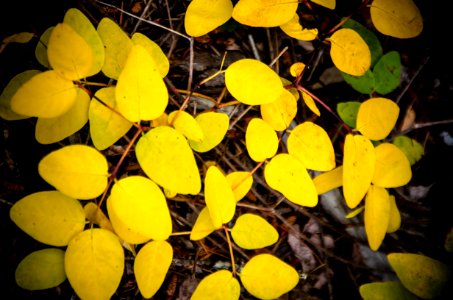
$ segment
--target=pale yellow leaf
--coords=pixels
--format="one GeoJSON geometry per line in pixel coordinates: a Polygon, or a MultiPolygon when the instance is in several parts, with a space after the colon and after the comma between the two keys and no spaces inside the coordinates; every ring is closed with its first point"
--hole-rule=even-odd
{"type": "Polygon", "coordinates": [[[85,215],[87,220],[92,223],[98,225],[102,228],[110,231],[114,233],[115,232],[110,221],[104,213],[100,207],[93,202],[89,202],[83,207],[84,209],[85,215]]]}
{"type": "Polygon", "coordinates": [[[232,17],[238,22],[245,25],[256,27],[272,27],[279,26],[288,22],[289,22],[296,12],[298,5],[298,1],[274,0],[239,0],[234,7],[232,17]]]}
{"type": "Polygon", "coordinates": [[[148,52],[151,57],[155,63],[160,74],[162,78],[166,76],[169,70],[170,64],[168,59],[158,44],[157,44],[142,33],[137,32],[132,35],[131,39],[134,44],[143,46],[148,52]]]}
{"type": "Polygon", "coordinates": [[[194,156],[193,152],[184,136],[173,128],[166,126],[160,126],[150,130],[143,136],[139,140],[135,148],[136,155],[139,163],[148,177],[162,187],[180,194],[190,194],[195,195],[199,193],[201,189],[201,181],[199,171],[194,156]]]}
{"type": "Polygon", "coordinates": [[[218,229],[213,225],[210,213],[207,207],[204,207],[200,212],[196,220],[191,232],[190,236],[190,240],[195,240],[193,241],[199,240],[204,238],[214,231],[218,229]]]}
{"type": "Polygon", "coordinates": [[[95,198],[103,193],[107,185],[108,177],[108,166],[106,158],[100,152],[94,148],[89,146],[76,144],[63,147],[48,154],[39,162],[38,169],[39,173],[44,180],[64,194],[77,199],[84,200],[95,198]]]}
{"type": "Polygon", "coordinates": [[[367,193],[365,200],[364,223],[368,241],[370,247],[373,251],[377,251],[384,239],[389,224],[390,214],[390,202],[389,195],[386,189],[384,188],[371,185],[367,193]]]}
{"type": "Polygon", "coordinates": [[[124,251],[117,236],[110,231],[98,228],[94,228],[83,231],[71,240],[66,250],[65,257],[65,268],[68,279],[77,296],[85,300],[109,300],[113,295],[119,286],[124,270],[124,251]]]}
{"type": "Polygon", "coordinates": [[[226,177],[233,191],[236,201],[240,201],[243,197],[245,197],[251,188],[253,184],[253,176],[249,173],[251,172],[243,171],[236,171],[234,172],[228,173],[226,177]]]}
{"type": "Polygon", "coordinates": [[[361,201],[369,189],[373,177],[375,166],[375,150],[370,140],[363,136],[359,135],[347,134],[344,145],[343,170],[343,192],[346,203],[351,209],[356,207],[361,201]]]}
{"type": "Polygon", "coordinates": [[[15,224],[26,233],[38,241],[42,243],[54,246],[66,246],[74,236],[83,231],[85,224],[85,214],[80,202],[57,191],[44,191],[31,194],[21,199],[12,206],[10,210],[10,217],[15,224]]]}
{"type": "Polygon", "coordinates": [[[318,201],[318,195],[314,184],[306,169],[302,163],[291,155],[284,153],[275,155],[266,166],[264,172],[266,183],[272,188],[281,193],[290,201],[296,204],[309,207],[313,207],[317,205],[318,201]]]}
{"type": "Polygon", "coordinates": [[[318,116],[321,114],[315,102],[311,96],[307,93],[306,92],[302,92],[302,98],[304,102],[311,111],[318,116]]]}
{"type": "Polygon", "coordinates": [[[207,112],[197,115],[195,118],[202,130],[204,138],[199,142],[192,140],[188,141],[190,146],[194,151],[202,153],[210,150],[217,146],[224,138],[229,126],[229,118],[227,114],[218,112],[207,112]]]}
{"type": "Polygon", "coordinates": [[[277,73],[264,63],[254,59],[242,59],[235,62],[228,67],[225,72],[225,83],[228,90],[237,100],[245,104],[252,105],[257,105],[274,102],[281,96],[283,85],[277,73]]]}
{"type": "Polygon", "coordinates": [[[49,69],[50,69],[50,65],[48,60],[47,51],[47,47],[50,37],[52,31],[54,27],[55,26],[52,26],[48,28],[40,35],[39,41],[36,45],[35,52],[35,56],[38,62],[43,66],[49,69]]]}
{"type": "Polygon", "coordinates": [[[357,76],[364,75],[371,65],[371,53],[367,44],[357,32],[348,28],[343,28],[334,32],[329,39],[331,42],[331,48],[330,52],[331,58],[335,66],[341,71],[350,75],[357,76]]]}
{"type": "Polygon", "coordinates": [[[227,22],[231,18],[233,10],[233,5],[231,0],[192,0],[187,8],[184,20],[184,26],[188,35],[195,37],[199,37],[208,33],[227,22]]]}
{"type": "Polygon", "coordinates": [[[201,142],[204,138],[203,130],[194,117],[188,113],[184,111],[172,111],[168,116],[168,123],[173,125],[173,127],[185,136],[190,140],[193,140],[197,142],[201,142]]]}
{"type": "Polygon", "coordinates": [[[247,213],[237,218],[236,222],[231,230],[231,234],[234,241],[238,246],[244,249],[250,250],[251,249],[258,249],[266,247],[271,245],[277,242],[279,235],[276,229],[263,218],[258,215],[247,213]]]}
{"type": "Polygon", "coordinates": [[[260,105],[260,110],[262,118],[265,122],[272,126],[275,131],[282,131],[288,128],[290,124],[295,117],[297,113],[297,100],[294,96],[289,90],[283,89],[282,93],[278,99],[273,102],[260,105]]]}
{"type": "Polygon", "coordinates": [[[296,126],[291,132],[287,140],[288,153],[302,162],[304,166],[308,169],[320,171],[327,171],[332,170],[336,166],[334,149],[331,141],[327,133],[323,128],[316,124],[308,121],[296,126]]]}
{"type": "Polygon", "coordinates": [[[168,118],[168,113],[167,115],[164,111],[158,118],[152,120],[151,125],[152,123],[152,127],[164,126],[168,126],[169,125],[168,118]]]}
{"type": "Polygon", "coordinates": [[[395,196],[391,195],[389,196],[390,206],[390,213],[389,224],[387,229],[387,233],[391,233],[395,232],[400,228],[401,222],[401,216],[398,208],[396,204],[395,196]]]}
{"type": "Polygon", "coordinates": [[[375,148],[376,157],[376,161],[374,175],[372,181],[373,185],[389,188],[393,188],[402,186],[408,183],[413,175],[409,161],[406,156],[398,147],[391,143],[382,143],[375,148]]]}
{"type": "Polygon", "coordinates": [[[385,281],[381,282],[374,282],[370,283],[362,284],[359,289],[360,294],[363,300],[402,300],[400,299],[409,300],[416,300],[420,299],[410,292],[398,281],[385,281]]]}
{"type": "Polygon", "coordinates": [[[249,260],[245,265],[240,275],[241,282],[247,291],[255,297],[262,299],[276,299],[292,290],[299,283],[299,276],[296,270],[288,264],[275,256],[270,254],[258,254],[249,260]]]}
{"type": "Polygon", "coordinates": [[[315,185],[315,186],[319,196],[320,195],[329,191],[333,189],[341,187],[343,183],[343,166],[341,166],[334,168],[335,169],[323,173],[315,177],[314,177],[313,181],[315,185]]]}
{"type": "Polygon", "coordinates": [[[172,262],[173,254],[173,248],[167,241],[152,241],[142,247],[135,258],[134,263],[134,272],[138,287],[142,296],[147,299],[152,297],[159,289],[164,281],[165,277],[172,262]]]}
{"type": "Polygon", "coordinates": [[[303,28],[299,22],[299,16],[296,12],[293,17],[289,21],[285,23],[280,25],[281,30],[286,34],[291,37],[299,40],[306,41],[311,41],[317,38],[318,33],[318,29],[314,28],[315,29],[309,29],[303,28]]]}
{"type": "Polygon", "coordinates": [[[197,286],[190,299],[193,300],[203,300],[207,299],[218,300],[238,300],[240,296],[240,285],[237,279],[233,277],[231,272],[227,270],[219,270],[203,278],[197,286]]]}
{"type": "Polygon", "coordinates": [[[315,3],[324,7],[328,8],[332,10],[334,10],[336,6],[336,0],[311,0],[311,2],[315,3]]]}
{"type": "Polygon", "coordinates": [[[261,162],[269,158],[273,157],[276,153],[278,149],[278,145],[279,141],[276,133],[274,129],[267,123],[263,120],[259,118],[253,118],[248,124],[245,137],[246,147],[249,155],[253,160],[257,162],[261,162]]]}

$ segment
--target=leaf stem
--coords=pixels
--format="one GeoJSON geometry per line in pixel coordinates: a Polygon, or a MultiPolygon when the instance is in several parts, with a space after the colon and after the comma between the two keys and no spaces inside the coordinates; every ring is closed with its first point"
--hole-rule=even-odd
{"type": "Polygon", "coordinates": [[[230,256],[231,260],[232,270],[233,277],[236,277],[236,272],[237,272],[235,263],[233,251],[232,244],[230,237],[230,235],[227,227],[225,226],[227,225],[223,225],[223,228],[227,238],[229,248],[230,256]]]}

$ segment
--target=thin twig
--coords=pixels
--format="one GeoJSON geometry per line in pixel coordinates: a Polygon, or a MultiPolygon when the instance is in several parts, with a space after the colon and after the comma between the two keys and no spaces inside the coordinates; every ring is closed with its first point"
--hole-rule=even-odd
{"type": "Polygon", "coordinates": [[[395,101],[398,104],[401,100],[404,95],[412,84],[414,80],[418,75],[424,67],[428,62],[430,58],[429,56],[427,57],[426,57],[422,63],[412,77],[409,82],[404,88],[398,96],[395,101]]]}
{"type": "Polygon", "coordinates": [[[133,29],[131,34],[135,33],[138,29],[138,28],[142,21],[142,19],[145,19],[146,14],[147,14],[150,7],[151,7],[152,1],[153,0],[149,0],[140,17],[137,21],[137,22],[133,29]]]}

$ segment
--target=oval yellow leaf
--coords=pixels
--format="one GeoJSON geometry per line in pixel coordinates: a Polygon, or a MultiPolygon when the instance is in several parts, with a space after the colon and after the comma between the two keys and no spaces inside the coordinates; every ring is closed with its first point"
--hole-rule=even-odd
{"type": "Polygon", "coordinates": [[[365,136],[372,140],[381,140],[387,137],[395,125],[399,114],[399,107],[394,101],[384,98],[378,97],[376,98],[371,98],[363,102],[360,106],[357,115],[356,128],[365,136]]]}
{"type": "Polygon", "coordinates": [[[281,94],[279,98],[275,101],[270,103],[260,105],[260,110],[262,118],[265,122],[272,126],[275,131],[282,131],[288,128],[290,124],[295,117],[297,113],[297,100],[289,90],[283,89],[281,94]]]}
{"type": "Polygon", "coordinates": [[[68,111],[58,117],[52,118],[38,118],[35,129],[35,136],[37,141],[42,144],[49,144],[58,142],[66,138],[80,130],[88,121],[88,112],[90,101],[90,96],[83,89],[77,89],[77,96],[75,101],[68,111]]]}
{"type": "Polygon", "coordinates": [[[97,27],[97,31],[105,47],[105,61],[101,71],[108,77],[114,79],[118,79],[119,76],[125,65],[129,52],[134,44],[129,37],[117,23],[108,18],[102,18],[97,27]]]}
{"type": "Polygon", "coordinates": [[[389,196],[390,206],[390,213],[389,224],[387,229],[387,233],[391,233],[395,232],[400,228],[401,222],[401,216],[398,207],[397,208],[395,197],[392,195],[389,196]]]}
{"type": "Polygon", "coordinates": [[[49,40],[47,51],[49,63],[58,75],[68,80],[78,80],[91,75],[93,68],[93,53],[88,43],[69,25],[65,23],[58,23],[52,31],[49,40]]]}
{"type": "Polygon", "coordinates": [[[335,169],[323,173],[315,177],[314,177],[313,181],[315,185],[315,186],[319,196],[320,195],[329,191],[333,189],[341,187],[343,183],[343,166],[341,166],[334,168],[335,169]]]}
{"type": "Polygon", "coordinates": [[[289,22],[296,12],[298,5],[298,1],[272,0],[239,0],[234,7],[232,17],[238,22],[242,24],[254,27],[272,27],[279,26],[288,22],[289,22]]]}
{"type": "Polygon", "coordinates": [[[318,116],[321,114],[315,102],[311,96],[307,93],[306,92],[302,92],[302,98],[304,102],[311,111],[318,116]]]}
{"type": "Polygon", "coordinates": [[[245,171],[235,171],[235,172],[228,173],[226,177],[228,182],[233,191],[236,201],[240,201],[243,197],[245,197],[251,188],[253,184],[253,177],[249,172],[245,171]]]}
{"type": "Polygon", "coordinates": [[[370,10],[371,20],[376,29],[383,34],[402,39],[417,37],[423,30],[423,19],[419,10],[412,0],[401,0],[397,1],[387,0],[374,0],[371,5],[370,10]]]}
{"type": "Polygon", "coordinates": [[[201,181],[199,171],[192,151],[183,135],[173,128],[166,126],[159,126],[149,131],[139,139],[135,148],[136,155],[139,163],[146,174],[155,182],[162,187],[180,194],[190,194],[195,195],[199,193],[201,189],[201,181]]]}
{"type": "Polygon", "coordinates": [[[224,224],[230,222],[234,215],[236,206],[236,201],[231,187],[226,178],[216,166],[210,166],[206,172],[204,192],[206,204],[210,214],[212,222],[215,228],[220,228],[224,224]]]}
{"type": "Polygon", "coordinates": [[[384,188],[371,185],[366,195],[365,202],[364,223],[368,241],[370,247],[373,251],[377,251],[384,239],[388,227],[390,216],[390,204],[389,195],[386,189],[384,188]]]}
{"type": "Polygon", "coordinates": [[[168,116],[168,123],[173,125],[173,127],[185,136],[190,140],[195,140],[193,141],[201,142],[204,138],[203,130],[194,117],[188,113],[184,111],[172,111],[168,116]]]}
{"type": "Polygon", "coordinates": [[[291,37],[299,40],[306,41],[311,41],[317,38],[318,33],[318,29],[314,28],[315,29],[309,29],[303,28],[299,22],[299,17],[297,13],[295,13],[293,17],[286,23],[280,25],[281,30],[286,34],[291,37]]]}
{"type": "Polygon", "coordinates": [[[299,276],[297,272],[293,267],[276,257],[270,254],[258,254],[249,260],[245,265],[240,275],[241,282],[247,291],[254,296],[260,299],[276,299],[293,289],[299,283],[299,276]]]}
{"type": "Polygon", "coordinates": [[[381,299],[390,300],[402,300],[400,299],[409,300],[415,300],[420,299],[411,293],[398,281],[385,281],[383,282],[377,282],[362,284],[359,289],[360,294],[363,300],[377,300],[381,299]]]}
{"type": "Polygon", "coordinates": [[[141,120],[150,120],[158,118],[164,112],[168,102],[168,92],[163,80],[158,70],[156,65],[146,49],[140,45],[134,45],[130,52],[124,67],[119,76],[115,92],[118,110],[124,117],[132,122],[138,122],[141,120]]]}
{"type": "Polygon", "coordinates": [[[163,52],[160,46],[143,34],[138,32],[137,32],[132,35],[131,39],[134,44],[143,46],[148,52],[151,57],[155,63],[160,74],[162,78],[166,76],[169,70],[170,65],[169,61],[167,57],[163,52]]]}
{"type": "Polygon", "coordinates": [[[334,149],[331,141],[326,131],[317,124],[308,121],[296,126],[291,132],[287,140],[288,153],[302,162],[307,169],[322,171],[327,171],[332,170],[336,166],[334,149]]]}
{"type": "Polygon", "coordinates": [[[267,123],[263,120],[259,118],[253,118],[248,124],[246,131],[245,139],[246,143],[246,147],[249,155],[253,160],[257,162],[261,162],[269,158],[273,157],[276,153],[278,149],[278,145],[279,141],[276,133],[274,129],[267,123]]]}
{"type": "Polygon", "coordinates": [[[373,185],[389,188],[399,187],[408,183],[412,176],[411,166],[405,154],[396,146],[390,143],[382,143],[375,148],[376,157],[376,161],[374,175],[372,181],[373,185]]]}
{"type": "Polygon", "coordinates": [[[279,237],[277,230],[262,217],[254,214],[247,213],[242,215],[238,217],[235,224],[231,230],[231,234],[234,241],[238,246],[244,249],[250,250],[251,249],[258,249],[266,247],[276,243],[279,237]]]}
{"type": "Polygon", "coordinates": [[[214,231],[218,229],[213,225],[210,213],[207,207],[204,207],[200,212],[196,220],[191,232],[190,236],[190,240],[195,240],[193,241],[199,240],[204,238],[214,231]]]}
{"type": "Polygon", "coordinates": [[[103,150],[111,146],[127,133],[132,126],[132,123],[117,113],[117,107],[115,95],[115,87],[100,88],[95,94],[95,96],[90,102],[88,115],[90,124],[90,133],[94,146],[99,150],[103,150]],[[104,104],[97,100],[100,99],[104,104]]]}
{"type": "Polygon", "coordinates": [[[71,286],[81,299],[92,300],[110,300],[117,289],[121,280],[124,269],[124,251],[117,236],[110,231],[98,228],[94,228],[83,231],[71,240],[66,250],[64,262],[67,276],[71,286]]]}
{"type": "Polygon", "coordinates": [[[193,300],[217,299],[228,300],[238,300],[240,296],[240,285],[237,279],[233,277],[231,272],[227,270],[219,270],[203,278],[198,285],[192,295],[190,299],[193,300]]]}
{"type": "Polygon", "coordinates": [[[225,83],[228,90],[237,100],[245,104],[252,105],[257,105],[274,102],[279,98],[282,92],[283,85],[277,73],[264,63],[254,59],[242,59],[235,62],[228,67],[225,72],[225,83]]]}
{"type": "Polygon", "coordinates": [[[306,66],[303,62],[295,62],[297,63],[293,63],[290,67],[290,72],[291,76],[296,77],[301,75],[304,70],[305,70],[306,66]]]}
{"type": "Polygon", "coordinates": [[[361,201],[369,189],[373,177],[375,166],[375,153],[374,148],[370,140],[363,136],[348,134],[346,137],[344,145],[343,170],[343,192],[347,206],[350,208],[355,208],[361,201]]]}
{"type": "Polygon", "coordinates": [[[72,81],[65,79],[58,75],[56,71],[50,70],[35,75],[23,84],[11,98],[11,108],[14,112],[25,116],[49,118],[57,117],[63,114],[71,108],[77,96],[77,90],[72,81]]]}
{"type": "Polygon", "coordinates": [[[135,258],[134,263],[134,272],[138,287],[143,297],[147,299],[152,297],[160,288],[165,278],[172,261],[173,255],[173,248],[167,241],[152,241],[142,247],[135,258]]]}
{"type": "Polygon", "coordinates": [[[233,5],[231,0],[192,0],[187,8],[184,21],[184,26],[188,35],[195,37],[199,37],[208,33],[227,22],[231,18],[233,10],[233,5]]]}
{"type": "Polygon", "coordinates": [[[214,112],[205,112],[207,113],[202,113],[196,116],[195,119],[201,128],[202,129],[204,138],[200,141],[190,140],[188,141],[190,146],[194,151],[202,153],[211,150],[219,144],[224,138],[229,126],[229,119],[228,115],[224,113],[214,112]]]}
{"type": "Polygon", "coordinates": [[[38,169],[40,176],[51,185],[64,194],[77,199],[84,200],[95,198],[103,193],[107,185],[108,177],[108,164],[106,159],[99,151],[92,147],[84,145],[69,145],[52,152],[47,155],[39,162],[38,169]]]}
{"type": "Polygon", "coordinates": [[[332,61],[339,70],[350,75],[357,76],[364,75],[371,65],[371,53],[367,44],[357,32],[348,28],[343,28],[334,32],[330,38],[331,44],[331,48],[330,53],[332,61]]]}
{"type": "Polygon", "coordinates": [[[423,299],[432,299],[441,296],[452,276],[450,268],[446,264],[434,259],[420,254],[410,253],[391,253],[386,256],[391,266],[396,273],[399,279],[406,289],[423,299]]]}
{"type": "Polygon", "coordinates": [[[128,232],[136,233],[148,239],[159,240],[166,240],[170,235],[172,231],[172,224],[170,214],[165,196],[159,187],[153,182],[147,178],[140,176],[130,176],[117,181],[113,186],[109,198],[107,199],[109,216],[112,212],[116,218],[111,220],[114,228],[116,230],[117,221],[121,222],[123,226],[127,228],[127,232],[117,232],[120,237],[125,241],[132,244],[146,241],[138,241],[126,234],[128,232]]]}
{"type": "Polygon", "coordinates": [[[266,166],[264,172],[265,179],[268,185],[275,190],[281,193],[290,201],[296,204],[309,207],[313,207],[317,205],[318,201],[318,195],[314,184],[306,169],[302,163],[291,155],[284,153],[275,155],[266,166]]]}
{"type": "Polygon", "coordinates": [[[36,240],[47,245],[58,246],[66,246],[74,236],[83,231],[85,224],[85,214],[79,201],[62,194],[57,191],[44,191],[31,194],[21,199],[12,206],[10,210],[10,218],[19,228],[36,240]]]}
{"type": "Polygon", "coordinates": [[[55,248],[48,248],[32,252],[26,256],[18,265],[15,272],[15,278],[17,285],[26,290],[42,290],[52,288],[58,286],[66,280],[66,274],[64,268],[64,257],[65,253],[63,250],[55,248]]]}
{"type": "Polygon", "coordinates": [[[100,72],[105,60],[105,53],[104,46],[100,37],[98,33],[93,25],[89,19],[79,10],[75,8],[71,8],[66,11],[63,23],[70,25],[86,42],[89,46],[92,53],[93,60],[92,61],[92,66],[87,75],[87,76],[91,76],[96,74],[100,72]]]}

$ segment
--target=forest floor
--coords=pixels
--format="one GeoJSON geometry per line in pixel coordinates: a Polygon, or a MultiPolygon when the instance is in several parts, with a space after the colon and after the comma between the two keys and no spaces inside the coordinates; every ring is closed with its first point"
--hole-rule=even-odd
{"type": "MultiPolygon", "coordinates": [[[[445,237],[453,226],[452,197],[453,171],[453,81],[452,48],[448,40],[451,36],[450,16],[446,16],[445,8],[428,1],[416,1],[424,18],[424,29],[421,35],[413,39],[401,40],[377,34],[385,52],[394,50],[400,52],[403,68],[402,85],[386,97],[399,100],[401,111],[395,132],[410,128],[406,134],[424,146],[425,154],[412,168],[413,176],[408,185],[393,190],[402,218],[401,228],[396,233],[388,234],[378,252],[370,251],[363,233],[363,218],[359,216],[346,222],[332,214],[332,203],[343,203],[341,188],[321,197],[320,204],[314,208],[302,208],[285,201],[278,206],[278,216],[266,216],[278,226],[282,238],[279,243],[268,250],[301,268],[312,266],[296,288],[280,299],[361,299],[357,288],[364,283],[395,279],[395,275],[389,267],[384,255],[394,252],[420,253],[449,264],[453,263],[453,254],[444,250],[445,237]]],[[[298,43],[275,28],[266,29],[241,26],[231,21],[210,34],[195,40],[194,48],[195,62],[193,66],[188,65],[189,42],[161,29],[127,16],[119,10],[90,0],[73,1],[36,1],[20,0],[0,3],[0,39],[25,30],[39,35],[47,28],[61,22],[66,10],[71,7],[81,9],[95,25],[103,17],[109,17],[120,23],[127,32],[137,31],[145,34],[160,45],[169,58],[171,66],[167,82],[179,89],[187,89],[189,68],[193,67],[193,82],[197,83],[219,69],[224,51],[228,50],[227,63],[242,58],[257,58],[266,63],[272,62],[284,48],[288,47],[275,65],[276,71],[283,77],[291,79],[288,69],[293,62],[301,61],[310,66],[311,76],[304,78],[303,85],[334,110],[337,103],[352,100],[363,101],[368,97],[357,92],[344,82],[329,57],[327,48],[318,43],[298,43]]],[[[78,299],[67,281],[53,289],[32,292],[21,289],[15,284],[14,273],[16,266],[27,254],[44,247],[24,233],[10,220],[9,211],[11,205],[26,195],[50,188],[37,173],[37,164],[43,156],[61,145],[86,141],[88,135],[86,127],[74,136],[57,144],[41,145],[34,138],[35,119],[8,121],[0,120],[0,299],[78,299]]],[[[222,235],[213,235],[202,244],[194,243],[176,236],[169,238],[175,250],[174,260],[166,279],[155,299],[187,299],[200,279],[210,272],[229,264],[228,248],[222,235]]],[[[130,0],[108,2],[138,16],[147,10],[146,17],[165,26],[169,26],[169,13],[175,30],[183,32],[183,16],[189,1],[173,1],[155,0],[146,8],[147,1],[130,0]]],[[[34,68],[42,69],[34,59],[35,43],[11,44],[0,55],[0,89],[2,90],[13,76],[23,71],[34,68]]],[[[333,13],[319,7],[313,12],[311,22],[319,26],[321,33],[325,33],[336,24],[332,21],[352,13],[352,17],[364,18],[362,12],[355,11],[361,1],[337,1],[337,8],[333,13]]],[[[227,169],[251,169],[250,161],[238,158],[237,147],[225,146],[222,151],[209,152],[203,159],[215,161],[227,169]]],[[[132,257],[129,257],[123,279],[113,299],[141,299],[132,271],[132,257]]],[[[170,206],[178,231],[190,230],[196,215],[184,202],[171,202],[170,206]]],[[[337,135],[339,125],[337,119],[321,108],[322,117],[318,118],[301,106],[297,119],[313,121],[323,126],[331,137],[337,135]]],[[[279,195],[273,194],[263,183],[262,170],[256,173],[257,180],[253,190],[247,196],[250,203],[275,203],[279,195]]],[[[252,109],[226,136],[229,145],[242,145],[245,126],[250,117],[260,112],[252,109]]],[[[196,91],[215,98],[221,93],[223,81],[212,80],[196,91]]],[[[114,152],[127,146],[127,139],[121,139],[116,146],[104,152],[114,164],[120,156],[114,152]]],[[[127,158],[121,173],[134,172],[136,164],[132,156],[127,158]]],[[[256,252],[250,251],[236,251],[238,265],[256,252]]],[[[342,146],[338,139],[334,145],[338,154],[342,146]]],[[[242,299],[254,299],[251,295],[243,294],[242,299]]]]}

